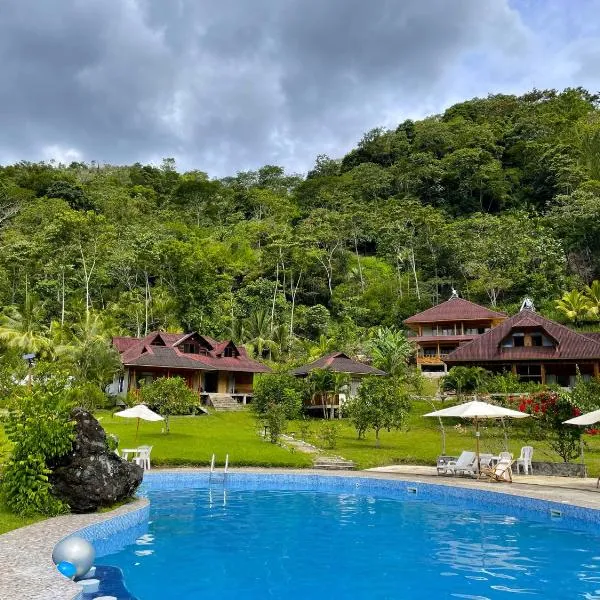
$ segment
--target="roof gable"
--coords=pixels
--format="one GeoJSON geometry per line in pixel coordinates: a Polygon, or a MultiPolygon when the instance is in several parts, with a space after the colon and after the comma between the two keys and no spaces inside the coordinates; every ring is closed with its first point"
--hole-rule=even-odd
{"type": "Polygon", "coordinates": [[[384,371],[352,359],[347,355],[342,352],[334,352],[293,370],[292,374],[300,376],[307,375],[312,371],[316,369],[325,369],[334,372],[338,372],[354,374],[371,375],[387,375],[384,371]]]}
{"type": "Polygon", "coordinates": [[[445,361],[449,364],[463,362],[483,362],[546,359],[600,359],[600,342],[590,338],[542,316],[528,309],[524,309],[489,331],[478,336],[470,342],[460,346],[448,355],[445,361]],[[502,342],[513,333],[524,329],[541,330],[556,343],[554,347],[543,347],[533,346],[513,348],[502,348],[502,342]]]}
{"type": "Polygon", "coordinates": [[[504,319],[508,316],[505,313],[497,312],[459,297],[453,297],[448,300],[414,315],[404,320],[405,324],[420,323],[428,323],[448,321],[489,320],[492,319],[504,319]]]}
{"type": "Polygon", "coordinates": [[[112,341],[116,348],[125,348],[121,352],[121,363],[128,366],[143,366],[182,369],[236,371],[255,373],[270,372],[269,367],[249,357],[244,347],[238,347],[230,340],[219,342],[207,336],[203,336],[195,332],[187,334],[167,334],[154,332],[142,338],[118,338],[118,342],[112,341]],[[197,342],[201,347],[206,349],[206,353],[195,353],[183,352],[181,346],[192,341],[197,342]],[[235,356],[223,356],[223,352],[227,347],[236,348],[235,356]],[[153,340],[158,339],[162,340],[164,344],[152,344],[153,340]]]}

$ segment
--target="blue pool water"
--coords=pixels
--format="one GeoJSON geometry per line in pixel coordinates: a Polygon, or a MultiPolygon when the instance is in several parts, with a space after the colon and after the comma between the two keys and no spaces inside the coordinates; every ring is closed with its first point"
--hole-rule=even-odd
{"type": "Polygon", "coordinates": [[[102,557],[98,563],[120,567],[129,593],[139,600],[210,598],[228,599],[253,598],[317,599],[384,598],[421,599],[456,598],[477,600],[527,598],[600,600],[600,537],[592,531],[579,531],[494,512],[420,500],[377,498],[367,495],[306,491],[228,490],[224,499],[223,490],[209,492],[205,489],[150,490],[151,520],[147,533],[117,553],[102,557]]]}

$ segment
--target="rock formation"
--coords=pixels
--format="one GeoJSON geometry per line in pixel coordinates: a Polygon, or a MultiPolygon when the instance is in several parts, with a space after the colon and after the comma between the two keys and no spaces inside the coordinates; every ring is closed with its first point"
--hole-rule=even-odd
{"type": "Polygon", "coordinates": [[[138,465],[125,461],[107,448],[106,435],[99,423],[89,412],[80,408],[75,408],[71,415],[75,423],[76,436],[70,453],[51,465],[52,473],[49,478],[55,495],[68,504],[73,512],[78,513],[95,512],[98,508],[109,506],[132,496],[142,481],[143,471],[138,465]]]}

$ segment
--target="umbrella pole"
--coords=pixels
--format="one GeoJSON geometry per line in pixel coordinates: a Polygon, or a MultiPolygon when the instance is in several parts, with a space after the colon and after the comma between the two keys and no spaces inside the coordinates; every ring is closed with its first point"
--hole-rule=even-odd
{"type": "Polygon", "coordinates": [[[136,429],[135,442],[137,443],[138,438],[138,434],[140,422],[140,418],[138,416],[137,421],[137,425],[136,429]]]}
{"type": "Polygon", "coordinates": [[[479,480],[480,476],[480,442],[479,421],[477,417],[475,419],[476,434],[475,432],[476,438],[476,443],[477,465],[478,473],[477,477],[479,480]]]}

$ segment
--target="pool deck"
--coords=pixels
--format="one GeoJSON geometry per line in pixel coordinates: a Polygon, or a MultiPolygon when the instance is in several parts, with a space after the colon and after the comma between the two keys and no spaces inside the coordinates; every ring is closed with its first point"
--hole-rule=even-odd
{"type": "MultiPolygon", "coordinates": [[[[82,515],[66,515],[53,518],[0,535],[0,600],[23,598],[30,600],[72,600],[81,588],[77,585],[61,576],[52,563],[51,556],[54,545],[64,537],[82,528],[138,509],[146,504],[147,500],[138,500],[107,513],[82,515]]],[[[231,472],[285,474],[295,473],[335,477],[359,477],[411,481],[485,490],[570,504],[587,508],[600,509],[600,492],[596,487],[596,479],[586,479],[534,476],[514,476],[514,483],[497,483],[469,478],[438,476],[434,467],[394,465],[361,471],[329,471],[309,469],[235,468],[231,472]]],[[[174,468],[170,469],[153,469],[153,472],[207,472],[206,468],[174,468]]]]}
{"type": "Polygon", "coordinates": [[[51,559],[53,548],[60,540],[71,533],[90,525],[104,521],[137,510],[149,502],[145,499],[139,499],[109,512],[100,513],[58,516],[0,535],[0,600],[73,600],[82,587],[59,574],[51,559]]]}

